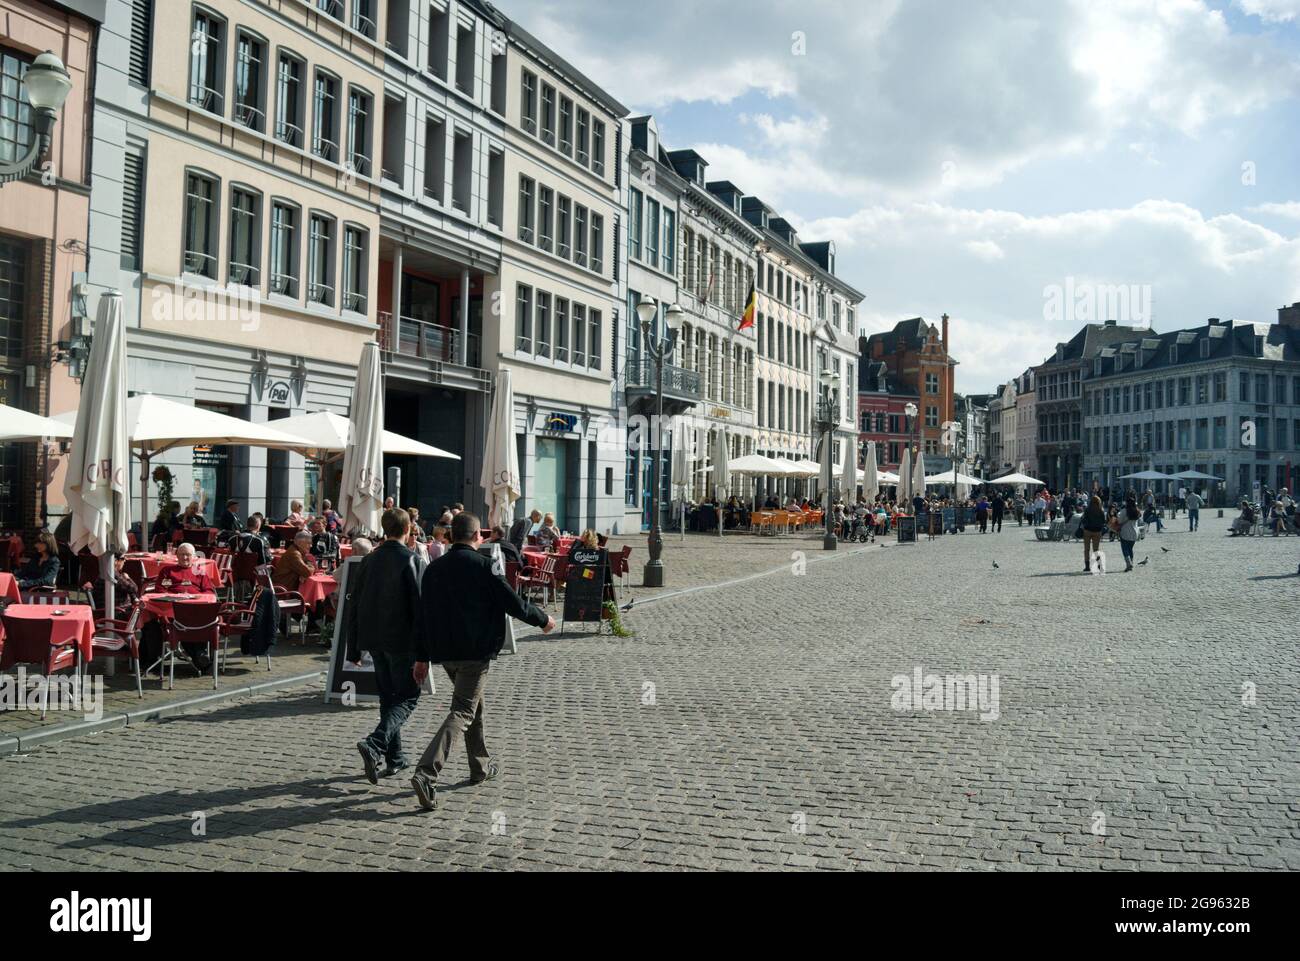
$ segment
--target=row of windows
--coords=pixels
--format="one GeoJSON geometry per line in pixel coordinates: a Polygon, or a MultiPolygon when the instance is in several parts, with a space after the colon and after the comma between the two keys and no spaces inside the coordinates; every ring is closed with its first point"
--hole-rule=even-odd
{"type": "Polygon", "coordinates": [[[351,0],[352,14],[351,21],[347,19],[344,0],[316,0],[316,8],[330,17],[343,23],[349,23],[352,29],[374,41],[377,36],[377,25],[375,21],[375,0],[351,0]]]}
{"type": "Polygon", "coordinates": [[[605,153],[606,127],[604,122],[591,116],[590,111],[574,103],[570,97],[558,93],[554,85],[539,81],[537,75],[527,70],[521,70],[521,115],[520,122],[522,129],[602,178],[605,172],[605,153]]]}
{"type": "MultiPolygon", "coordinates": [[[[278,48],[273,65],[269,60],[269,44],[263,37],[239,25],[234,30],[234,79],[229,91],[232,102],[230,117],[236,123],[260,133],[270,133],[276,140],[368,177],[372,173],[374,95],[355,85],[348,86],[346,103],[341,102],[345,86],[338,76],[322,68],[309,69],[306,59],[283,47],[278,48]],[[274,125],[270,123],[267,87],[274,69],[274,125]],[[311,130],[308,138],[307,97],[309,83],[311,92],[311,130]],[[347,123],[344,131],[343,112],[346,107],[347,123]]],[[[194,7],[190,57],[189,103],[225,117],[227,92],[226,71],[228,31],[227,21],[207,8],[194,7]]]]}
{"type": "MultiPolygon", "coordinates": [[[[1167,407],[1226,402],[1228,398],[1228,373],[1222,370],[1216,373],[1151,381],[1140,384],[1091,390],[1085,405],[1094,416],[1155,410],[1167,407]]],[[[1287,404],[1288,395],[1288,377],[1283,375],[1253,374],[1242,370],[1238,375],[1237,401],[1243,402],[1287,404]]],[[[1300,405],[1300,375],[1291,377],[1290,403],[1300,405]]]]}
{"type": "Polygon", "coordinates": [[[1112,454],[1219,449],[1284,450],[1300,450],[1300,419],[1270,418],[1254,419],[1242,416],[1237,423],[1238,434],[1232,438],[1227,435],[1227,417],[1174,420],[1133,425],[1116,425],[1084,428],[1084,454],[1112,454]]]}
{"type": "MultiPolygon", "coordinates": [[[[265,278],[268,292],[298,300],[301,294],[300,254],[303,241],[303,212],[299,206],[283,198],[270,198],[269,255],[264,267],[262,250],[264,205],[263,193],[245,185],[231,184],[224,209],[229,217],[225,282],[261,289],[265,278]]],[[[368,231],[351,223],[342,225],[342,292],[337,297],[339,226],[336,218],[320,211],[309,211],[306,222],[306,303],[332,307],[339,303],[347,311],[367,313],[368,231]]],[[[182,246],[184,272],[219,281],[222,184],[218,179],[201,171],[187,171],[182,246]]]]}
{"type": "Polygon", "coordinates": [[[517,287],[516,308],[516,352],[550,360],[578,368],[597,370],[601,369],[602,327],[602,311],[519,283],[517,287]]]}
{"type": "Polygon", "coordinates": [[[520,175],[518,236],[521,241],[599,274],[603,274],[604,217],[598,214],[526,176],[520,175]]]}
{"type": "MultiPolygon", "coordinates": [[[[808,314],[810,310],[810,287],[770,262],[765,263],[763,257],[759,255],[757,288],[801,313],[808,314]]],[[[856,333],[856,307],[842,304],[839,297],[831,297],[830,302],[831,310],[830,323],[833,328],[851,335],[856,333]]],[[[816,297],[816,319],[823,321],[828,320],[826,311],[827,301],[826,290],[819,288],[816,297]]]]}
{"type": "Polygon", "coordinates": [[[1081,384],[1081,370],[1040,375],[1037,380],[1036,388],[1038,402],[1061,400],[1080,397],[1081,384]]]}
{"type": "Polygon", "coordinates": [[[785,364],[805,371],[809,369],[810,346],[810,335],[796,330],[791,326],[759,312],[756,319],[756,329],[760,356],[780,364],[785,364]]]}
{"type": "Polygon", "coordinates": [[[1070,412],[1054,413],[1046,414],[1039,418],[1038,427],[1038,440],[1041,443],[1080,441],[1081,415],[1078,410],[1070,412]]]}
{"type": "Polygon", "coordinates": [[[635,188],[629,188],[628,256],[645,264],[650,267],[671,275],[675,273],[676,213],[671,208],[662,207],[654,198],[645,198],[641,191],[635,188]]]}
{"type": "Polygon", "coordinates": [[[806,434],[810,431],[810,398],[808,392],[758,378],[758,396],[757,419],[758,426],[806,434]]]}
{"type": "Polygon", "coordinates": [[[699,300],[716,305],[738,317],[744,307],[745,300],[754,281],[754,268],[741,258],[721,249],[718,244],[709,242],[705,237],[696,235],[690,228],[683,230],[682,271],[681,284],[699,300]]]}
{"type": "MultiPolygon", "coordinates": [[[[716,335],[690,324],[684,324],[678,337],[677,354],[681,368],[701,374],[703,396],[709,401],[726,404],[747,410],[753,410],[754,353],[738,345],[732,345],[729,352],[727,343],[716,335]]],[[[635,342],[639,344],[639,335],[635,342]]]]}

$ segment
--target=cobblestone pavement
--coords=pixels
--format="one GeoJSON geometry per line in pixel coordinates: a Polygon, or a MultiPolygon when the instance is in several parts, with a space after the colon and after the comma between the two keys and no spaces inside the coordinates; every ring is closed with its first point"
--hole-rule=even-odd
{"type": "MultiPolygon", "coordinates": [[[[1111,574],[1085,576],[1079,546],[1034,543],[1027,528],[840,552],[827,561],[814,539],[780,544],[783,572],[650,601],[645,593],[626,619],[638,636],[533,638],[493,666],[486,699],[487,738],[503,761],[500,779],[470,788],[460,746],[445,773],[437,812],[420,813],[405,780],[366,784],[353,745],[373,724],[373,709],[323,705],[318,690],[303,689],[66,742],[0,762],[0,868],[493,868],[1300,869],[1300,697],[1296,629],[1300,606],[1300,539],[1227,539],[1226,522],[1208,517],[1197,535],[1176,528],[1138,544],[1136,573],[1120,574],[1119,544],[1103,544],[1111,574]],[[986,702],[968,710],[900,710],[901,681],[922,674],[989,675],[986,702]]],[[[445,683],[406,726],[410,743],[423,744],[447,706],[445,683]]]]}

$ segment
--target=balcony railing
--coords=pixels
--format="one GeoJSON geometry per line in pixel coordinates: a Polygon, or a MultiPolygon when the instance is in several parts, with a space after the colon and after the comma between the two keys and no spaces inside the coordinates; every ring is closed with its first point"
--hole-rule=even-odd
{"type": "MultiPolygon", "coordinates": [[[[669,364],[663,364],[663,388],[666,393],[700,398],[702,387],[702,381],[700,373],[669,364]]],[[[651,359],[639,359],[629,358],[624,369],[624,381],[627,389],[640,388],[655,391],[657,383],[655,362],[651,359]]]]}
{"type": "MultiPolygon", "coordinates": [[[[408,317],[397,318],[396,323],[390,313],[380,312],[380,343],[382,349],[406,356],[454,364],[461,364],[459,352],[460,330],[408,317]]],[[[471,333],[468,337],[465,366],[481,367],[480,340],[479,335],[471,333]]]]}

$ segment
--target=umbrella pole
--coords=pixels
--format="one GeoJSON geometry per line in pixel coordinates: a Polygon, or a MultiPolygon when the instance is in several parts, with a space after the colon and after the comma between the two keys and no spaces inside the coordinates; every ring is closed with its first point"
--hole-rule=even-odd
{"type": "Polygon", "coordinates": [[[113,577],[113,556],[106,544],[104,552],[100,558],[101,576],[104,586],[104,618],[110,620],[114,619],[116,611],[115,585],[113,577]]]}
{"type": "Polygon", "coordinates": [[[145,552],[151,548],[151,539],[149,535],[148,518],[148,491],[147,487],[149,478],[149,456],[142,450],[140,455],[141,467],[141,493],[142,513],[141,518],[140,549],[145,552]]]}

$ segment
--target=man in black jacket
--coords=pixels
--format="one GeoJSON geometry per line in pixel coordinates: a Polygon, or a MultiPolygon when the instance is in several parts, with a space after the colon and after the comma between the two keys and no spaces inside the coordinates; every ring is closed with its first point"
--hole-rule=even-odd
{"type": "Polygon", "coordinates": [[[497,761],[488,754],[483,731],[483,694],[491,660],[497,657],[504,643],[507,614],[551,633],[556,622],[543,611],[521,599],[501,575],[493,574],[491,560],[476,550],[482,539],[478,517],[465,511],[454,516],[451,531],[453,544],[446,554],[429,564],[422,581],[420,651],[414,670],[415,683],[423,684],[430,663],[442,664],[453,684],[450,711],[421,758],[411,782],[422,808],[432,811],[436,805],[435,784],[457,735],[464,734],[472,784],[484,782],[498,774],[497,761]]]}
{"type": "Polygon", "coordinates": [[[410,516],[402,509],[385,510],[380,521],[386,540],[350,572],[345,608],[346,660],[358,664],[363,650],[371,653],[380,700],[380,721],[372,734],[357,744],[369,781],[378,783],[378,762],[381,756],[388,762],[383,776],[392,776],[408,766],[402,751],[400,728],[416,707],[422,680],[415,679],[414,670],[420,634],[419,615],[420,586],[413,554],[403,543],[410,529],[410,516]]]}

